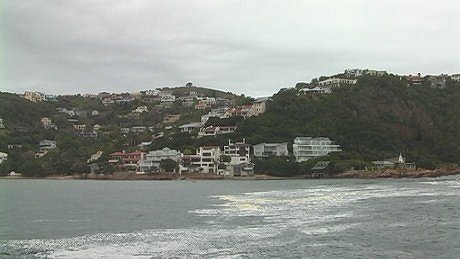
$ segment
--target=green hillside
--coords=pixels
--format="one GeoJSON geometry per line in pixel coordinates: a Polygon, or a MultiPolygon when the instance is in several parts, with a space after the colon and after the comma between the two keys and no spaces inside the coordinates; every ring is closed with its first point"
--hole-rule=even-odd
{"type": "Polygon", "coordinates": [[[264,115],[243,121],[239,127],[238,131],[241,136],[245,136],[250,143],[271,142],[292,142],[296,136],[326,136],[342,146],[343,152],[338,154],[338,159],[357,159],[369,161],[394,157],[401,153],[407,156],[407,161],[417,161],[418,165],[429,168],[437,166],[442,162],[460,163],[460,87],[459,83],[449,82],[447,89],[433,89],[426,86],[408,86],[406,81],[396,76],[389,75],[382,77],[364,77],[359,80],[357,85],[335,89],[332,94],[317,96],[298,96],[295,88],[282,90],[274,95],[267,111],[264,115]]]}

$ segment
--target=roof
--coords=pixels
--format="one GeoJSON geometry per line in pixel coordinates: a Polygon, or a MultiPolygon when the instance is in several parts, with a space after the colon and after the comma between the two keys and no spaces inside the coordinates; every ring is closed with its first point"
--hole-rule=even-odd
{"type": "Polygon", "coordinates": [[[267,143],[263,142],[265,143],[260,143],[253,146],[265,145],[264,146],[274,147],[283,145],[287,145],[287,142],[279,143],[267,143]]]}
{"type": "Polygon", "coordinates": [[[190,122],[192,123],[184,124],[178,127],[179,128],[184,128],[197,127],[201,127],[201,123],[197,122],[190,122]]]}
{"type": "Polygon", "coordinates": [[[329,161],[318,161],[314,167],[310,169],[313,170],[322,170],[326,168],[330,165],[331,162],[329,161]]]}

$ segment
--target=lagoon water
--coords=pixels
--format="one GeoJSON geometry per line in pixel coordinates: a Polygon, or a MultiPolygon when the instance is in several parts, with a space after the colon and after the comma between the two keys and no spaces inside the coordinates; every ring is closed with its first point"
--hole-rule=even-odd
{"type": "Polygon", "coordinates": [[[460,175],[434,179],[328,180],[240,181],[112,181],[0,180],[0,257],[51,258],[138,257],[142,258],[161,257],[254,258],[278,257],[285,258],[460,258],[460,175]]]}

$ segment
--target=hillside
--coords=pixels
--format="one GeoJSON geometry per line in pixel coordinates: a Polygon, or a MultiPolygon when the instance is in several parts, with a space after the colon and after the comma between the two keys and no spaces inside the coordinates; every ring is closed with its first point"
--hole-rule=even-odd
{"type": "Polygon", "coordinates": [[[297,136],[327,136],[342,146],[343,152],[336,154],[341,159],[357,159],[369,161],[394,157],[401,153],[407,156],[408,161],[417,161],[418,165],[427,168],[438,166],[442,162],[460,163],[460,93],[459,83],[451,83],[446,89],[433,89],[427,86],[413,86],[409,87],[406,81],[396,76],[387,75],[383,77],[364,77],[359,80],[357,85],[335,89],[332,94],[311,96],[297,95],[297,90],[293,88],[281,91],[274,95],[266,113],[262,116],[251,118],[242,122],[238,131],[241,136],[245,136],[251,143],[292,141],[297,136]]]}
{"type": "MultiPolygon", "coordinates": [[[[224,119],[210,118],[204,126],[218,125],[225,126],[238,125],[235,133],[198,138],[196,129],[193,134],[181,132],[179,125],[197,121],[211,109],[196,109],[197,99],[187,106],[179,99],[192,93],[215,98],[223,98],[237,106],[253,102],[250,98],[210,89],[195,87],[165,88],[160,90],[173,92],[177,99],[167,105],[147,95],[109,94],[116,102],[104,105],[102,96],[59,96],[55,102],[31,102],[11,93],[0,93],[0,115],[6,127],[0,130],[0,152],[8,152],[8,160],[0,165],[0,173],[5,174],[11,170],[17,170],[28,176],[38,176],[53,173],[69,174],[88,172],[88,157],[101,150],[105,154],[97,161],[103,171],[114,171],[107,163],[110,153],[123,150],[132,151],[139,149],[141,143],[151,143],[143,147],[144,151],[163,149],[167,147],[181,151],[185,154],[193,154],[198,147],[205,145],[223,145],[230,139],[245,138],[247,143],[254,144],[265,142],[287,142],[291,153],[292,143],[296,136],[328,137],[341,146],[342,151],[326,158],[341,164],[340,170],[352,167],[362,167],[374,160],[383,160],[403,154],[408,161],[415,161],[419,167],[434,168],[446,163],[460,163],[460,84],[449,80],[447,88],[435,89],[426,85],[410,86],[406,80],[394,75],[379,77],[366,76],[359,78],[356,85],[337,88],[330,94],[299,94],[299,87],[284,89],[275,94],[267,104],[266,113],[246,118],[235,116],[224,119]],[[56,148],[42,156],[38,151],[41,140],[56,140],[56,148]],[[48,117],[57,128],[45,129],[41,121],[43,117],[48,117]],[[182,115],[171,122],[165,122],[169,115],[182,115]],[[136,132],[123,133],[123,129],[141,129],[136,132]],[[134,113],[136,109],[144,106],[147,111],[134,113]],[[92,137],[93,132],[97,132],[97,137],[92,137]],[[83,130],[75,129],[81,125],[83,130]]],[[[278,175],[289,175],[302,173],[312,167],[316,160],[300,164],[291,160],[274,158],[266,161],[255,160],[257,172],[267,172],[278,175]]],[[[300,83],[301,87],[309,86],[309,83],[300,83]]]]}

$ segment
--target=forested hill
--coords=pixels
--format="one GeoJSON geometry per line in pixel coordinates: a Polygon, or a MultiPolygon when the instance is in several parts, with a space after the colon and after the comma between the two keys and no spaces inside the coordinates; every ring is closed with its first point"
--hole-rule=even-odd
{"type": "Polygon", "coordinates": [[[408,86],[407,81],[396,76],[388,75],[382,77],[361,77],[356,85],[334,89],[333,94],[315,95],[298,95],[297,88],[283,89],[274,95],[266,113],[262,116],[250,118],[242,122],[239,128],[239,134],[246,137],[250,143],[292,141],[297,136],[326,136],[342,146],[343,152],[338,154],[340,159],[356,159],[369,161],[394,157],[402,153],[406,156],[408,161],[416,161],[422,167],[433,167],[438,165],[442,162],[449,162],[460,163],[460,84],[452,82],[444,89],[433,89],[428,86],[408,86]]]}

